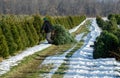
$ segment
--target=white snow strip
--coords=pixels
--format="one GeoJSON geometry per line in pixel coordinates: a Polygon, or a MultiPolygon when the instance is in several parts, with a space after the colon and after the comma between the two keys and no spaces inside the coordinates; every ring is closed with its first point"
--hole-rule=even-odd
{"type": "MultiPolygon", "coordinates": [[[[18,65],[20,62],[22,60],[26,57],[35,53],[36,52],[40,51],[47,48],[51,46],[51,44],[48,44],[47,41],[43,43],[35,46],[33,47],[31,47],[22,52],[20,52],[22,53],[15,56],[13,56],[8,59],[6,59],[1,62],[0,63],[0,76],[8,72],[9,70],[10,72],[10,69],[14,66],[18,65]]],[[[78,27],[77,28],[73,28],[70,32],[71,33],[76,31],[78,27]]],[[[84,24],[86,20],[82,22],[79,26],[83,24],[83,22],[84,24]]]]}
{"type": "MultiPolygon", "coordinates": [[[[49,73],[42,74],[42,76],[40,73],[40,77],[41,76],[44,78],[51,78],[53,74],[57,71],[61,64],[65,62],[65,61],[63,60],[67,58],[65,56],[72,50],[77,46],[75,44],[71,49],[67,50],[64,54],[56,56],[51,56],[46,58],[40,66],[43,65],[53,64],[53,68],[54,67],[49,73]]],[[[84,33],[76,35],[75,39],[78,41],[80,41],[81,40],[83,35],[85,34],[84,33]]]]}
{"type": "Polygon", "coordinates": [[[77,42],[79,42],[83,36],[85,34],[83,33],[76,35],[75,40],[77,40],[77,42]]]}
{"type": "Polygon", "coordinates": [[[74,46],[63,54],[58,56],[55,56],[47,57],[40,66],[42,65],[53,64],[53,68],[54,67],[50,72],[51,73],[46,74],[48,73],[42,74],[42,77],[44,78],[51,78],[53,74],[54,74],[57,69],[58,71],[59,66],[65,61],[63,60],[67,58],[65,57],[67,54],[68,53],[73,49],[75,49],[73,48],[77,45],[74,45],[74,46]],[[61,59],[61,57],[62,57],[62,58],[61,59]],[[59,61],[59,59],[60,59],[60,60],[59,61]]]}
{"type": "Polygon", "coordinates": [[[120,28],[120,25],[118,25],[118,28],[120,28]]]}
{"type": "Polygon", "coordinates": [[[18,65],[20,63],[20,59],[21,61],[24,57],[34,54],[34,53],[42,50],[49,47],[50,46],[52,45],[50,44],[43,43],[43,44],[38,45],[27,49],[20,54],[19,54],[8,59],[4,60],[0,63],[0,75],[4,74],[5,73],[10,70],[11,67],[14,66],[18,65]]]}
{"type": "MultiPolygon", "coordinates": [[[[65,76],[64,74],[64,78],[118,78],[120,77],[120,73],[117,71],[116,70],[120,69],[120,63],[115,60],[115,58],[110,58],[102,59],[104,58],[98,59],[93,59],[92,55],[93,53],[93,48],[89,46],[92,45],[94,45],[94,41],[96,40],[96,36],[97,37],[100,35],[101,31],[97,25],[95,19],[96,18],[88,18],[94,21],[92,23],[90,29],[91,32],[85,37],[84,36],[84,41],[85,41],[83,46],[73,54],[72,58],[68,59],[70,60],[70,63],[67,63],[67,62],[62,60],[66,59],[65,57],[66,53],[69,53],[69,51],[65,52],[65,54],[58,56],[54,56],[46,58],[46,60],[44,60],[43,65],[46,64],[53,64],[54,66],[54,68],[50,71],[51,72],[47,74],[43,74],[43,78],[51,78],[52,76],[61,64],[64,62],[66,62],[66,64],[67,65],[69,65],[69,69],[67,70],[65,76]]],[[[76,40],[81,40],[81,39],[83,35],[83,33],[81,34],[76,36],[76,40]]]]}
{"type": "Polygon", "coordinates": [[[64,78],[120,78],[120,73],[117,71],[116,70],[120,69],[120,64],[119,62],[115,62],[117,61],[113,58],[99,59],[93,59],[92,55],[93,53],[93,48],[89,46],[92,45],[93,45],[95,40],[96,40],[96,37],[100,35],[101,31],[97,25],[95,19],[92,19],[93,21],[91,25],[91,29],[90,27],[91,32],[87,35],[88,36],[83,39],[85,40],[84,44],[81,49],[77,50],[70,59],[70,65],[68,64],[69,65],[69,69],[67,70],[65,76],[64,74],[64,78]]]}
{"type": "Polygon", "coordinates": [[[106,17],[102,17],[103,20],[106,21],[109,19],[106,17]]]}
{"type": "Polygon", "coordinates": [[[82,25],[88,20],[90,19],[86,19],[86,20],[82,22],[82,23],[72,29],[69,30],[70,33],[74,32],[82,25]]]}

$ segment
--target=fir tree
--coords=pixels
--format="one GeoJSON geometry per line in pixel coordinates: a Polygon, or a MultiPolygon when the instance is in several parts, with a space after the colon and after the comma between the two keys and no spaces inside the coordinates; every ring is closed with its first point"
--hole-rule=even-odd
{"type": "Polygon", "coordinates": [[[14,41],[17,45],[17,51],[21,50],[23,48],[23,44],[22,44],[20,36],[17,28],[18,28],[16,23],[18,22],[16,21],[15,21],[13,17],[10,17],[12,18],[8,21],[11,21],[9,24],[11,28],[10,28],[14,41]],[[13,23],[13,21],[14,21],[14,22],[13,23]]]}
{"type": "Polygon", "coordinates": [[[2,32],[1,25],[1,21],[0,24],[0,57],[6,58],[5,57],[9,56],[9,50],[5,37],[2,32]]]}
{"type": "Polygon", "coordinates": [[[35,43],[34,39],[32,37],[32,33],[29,27],[29,24],[27,20],[26,20],[24,25],[24,29],[28,38],[29,42],[28,48],[29,47],[30,47],[34,45],[35,43]]]}
{"type": "Polygon", "coordinates": [[[22,24],[23,26],[23,22],[19,22],[17,27],[18,33],[19,31],[19,36],[21,40],[22,45],[23,43],[22,47],[23,45],[22,49],[26,49],[24,48],[28,47],[29,43],[29,41],[25,31],[24,30],[22,24]]]}
{"type": "Polygon", "coordinates": [[[16,52],[17,48],[17,45],[14,41],[12,34],[10,30],[10,27],[8,23],[7,25],[7,22],[3,20],[1,23],[1,26],[3,33],[5,36],[9,49],[9,54],[12,55],[16,52]]]}
{"type": "Polygon", "coordinates": [[[33,20],[32,19],[28,21],[28,25],[31,33],[32,35],[33,41],[34,39],[35,44],[38,44],[39,42],[39,38],[37,34],[37,32],[34,27],[33,24],[33,20]]]}
{"type": "Polygon", "coordinates": [[[33,25],[36,31],[39,38],[39,41],[43,40],[43,38],[41,34],[40,35],[40,30],[42,25],[42,21],[40,15],[34,15],[33,18],[34,18],[33,25]]]}

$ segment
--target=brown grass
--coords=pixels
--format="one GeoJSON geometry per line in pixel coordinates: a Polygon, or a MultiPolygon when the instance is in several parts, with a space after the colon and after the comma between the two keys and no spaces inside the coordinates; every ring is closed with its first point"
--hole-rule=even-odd
{"type": "Polygon", "coordinates": [[[6,74],[5,74],[2,76],[0,78],[36,78],[38,74],[39,70],[40,72],[39,66],[43,61],[46,57],[53,55],[60,54],[64,53],[66,50],[72,46],[72,43],[71,45],[69,44],[65,44],[67,45],[63,45],[57,46],[53,45],[50,47],[40,52],[38,52],[33,55],[27,57],[21,62],[23,63],[21,63],[17,66],[12,68],[12,70],[6,74]]]}
{"type": "Polygon", "coordinates": [[[2,62],[3,58],[1,56],[0,58],[0,62],[2,62]]]}

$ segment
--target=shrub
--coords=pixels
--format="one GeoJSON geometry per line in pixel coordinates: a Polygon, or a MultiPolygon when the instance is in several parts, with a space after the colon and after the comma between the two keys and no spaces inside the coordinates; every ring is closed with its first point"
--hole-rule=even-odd
{"type": "Polygon", "coordinates": [[[120,14],[119,14],[115,16],[116,20],[117,20],[117,24],[119,24],[120,26],[120,14]]]}
{"type": "Polygon", "coordinates": [[[117,24],[120,24],[120,14],[109,14],[108,17],[109,21],[111,18],[115,18],[117,22],[117,24]]]}
{"type": "Polygon", "coordinates": [[[111,18],[115,17],[115,14],[109,14],[107,18],[110,20],[111,18]]]}
{"type": "Polygon", "coordinates": [[[100,27],[104,30],[107,30],[107,25],[108,23],[103,20],[100,16],[97,16],[96,21],[97,19],[97,23],[99,26],[100,27]]]}
{"type": "Polygon", "coordinates": [[[107,27],[109,32],[113,32],[112,33],[118,29],[117,22],[115,18],[116,17],[112,17],[109,22],[109,25],[107,27]]]}
{"type": "Polygon", "coordinates": [[[95,58],[99,58],[102,57],[100,58],[110,57],[109,53],[110,55],[110,51],[114,51],[118,48],[119,42],[118,38],[116,37],[118,36],[113,35],[115,34],[109,33],[106,31],[105,31],[101,33],[100,37],[98,37],[96,42],[95,45],[94,49],[95,49],[93,53],[93,57],[95,58]]]}
{"type": "Polygon", "coordinates": [[[105,49],[104,48],[105,44],[101,41],[99,43],[98,41],[96,45],[95,43],[95,49],[93,53],[93,57],[94,59],[101,58],[108,55],[105,53],[105,49]]]}

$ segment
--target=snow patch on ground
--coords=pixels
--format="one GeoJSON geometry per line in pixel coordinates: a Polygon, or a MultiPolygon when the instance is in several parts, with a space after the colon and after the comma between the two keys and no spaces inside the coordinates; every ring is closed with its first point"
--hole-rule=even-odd
{"type": "Polygon", "coordinates": [[[120,25],[118,25],[118,28],[120,28],[120,25]]]}
{"type": "MultiPolygon", "coordinates": [[[[67,50],[64,54],[60,55],[55,56],[57,55],[53,56],[47,57],[40,66],[45,65],[53,64],[53,68],[54,67],[49,73],[42,74],[42,76],[40,73],[40,77],[41,76],[44,78],[51,78],[53,74],[57,71],[61,64],[65,62],[64,60],[67,58],[65,56],[72,50],[77,46],[75,44],[71,49],[67,50]]],[[[76,39],[78,43],[82,38],[84,34],[83,32],[82,34],[80,34],[76,35],[75,39],[76,39]]]]}
{"type": "Polygon", "coordinates": [[[33,47],[27,49],[20,54],[19,54],[8,59],[4,60],[0,63],[0,75],[1,75],[11,70],[10,69],[10,68],[19,64],[20,63],[20,59],[21,61],[24,57],[34,54],[36,52],[40,51],[51,46],[51,44],[47,44],[47,42],[45,42],[39,45],[37,45],[33,47]]]}
{"type": "Polygon", "coordinates": [[[53,68],[47,75],[46,73],[41,75],[40,73],[40,77],[41,76],[44,78],[51,78],[53,74],[57,71],[59,67],[64,61],[64,59],[67,57],[65,57],[67,54],[68,53],[73,49],[76,45],[74,46],[70,49],[65,52],[64,54],[57,56],[55,56],[47,57],[40,66],[43,65],[53,64],[53,68]]]}
{"type": "Polygon", "coordinates": [[[93,59],[92,55],[93,53],[93,47],[90,47],[91,44],[92,46],[94,42],[96,38],[96,37],[100,35],[101,31],[98,27],[95,20],[93,20],[93,22],[91,26],[92,27],[91,30],[92,28],[91,32],[87,35],[88,36],[83,39],[85,40],[84,44],[81,49],[77,50],[73,55],[71,59],[70,57],[70,63],[68,71],[67,69],[65,76],[64,74],[64,78],[118,78],[120,77],[119,71],[118,73],[116,70],[120,69],[120,63],[115,60],[114,58],[100,59],[93,59]],[[119,77],[117,77],[118,75],[119,77]]]}
{"type": "MultiPolygon", "coordinates": [[[[97,25],[94,17],[94,19],[88,18],[94,21],[92,23],[90,29],[91,32],[88,35],[83,38],[84,40],[84,45],[78,50],[77,50],[69,60],[71,61],[67,64],[69,68],[66,72],[64,76],[64,78],[118,78],[120,77],[120,73],[117,71],[116,70],[120,69],[120,63],[115,60],[114,58],[98,59],[93,59],[93,49],[94,51],[93,47],[89,47],[92,45],[94,45],[94,42],[99,35],[100,35],[101,31],[101,30],[97,25]]],[[[45,64],[51,64],[51,62],[54,66],[54,68],[47,74],[43,74],[43,77],[46,78],[51,78],[52,76],[62,63],[66,61],[63,60],[66,59],[65,56],[70,51],[74,48],[71,48],[69,51],[65,52],[65,54],[57,56],[53,56],[46,58],[47,59],[43,62],[43,66],[45,64]],[[57,57],[57,61],[56,59],[57,57]]],[[[83,35],[83,33],[81,34],[76,36],[76,40],[81,40],[81,39],[83,35]]]]}
{"type": "MultiPolygon", "coordinates": [[[[92,56],[93,48],[89,46],[92,45],[93,45],[95,40],[97,36],[99,36],[101,31],[98,27],[96,23],[95,18],[91,20],[93,20],[93,21],[91,28],[90,28],[92,32],[90,33],[85,37],[84,38],[85,42],[82,48],[78,50],[73,54],[72,58],[70,58],[70,64],[69,69],[66,73],[64,77],[65,78],[115,78],[115,76],[115,75],[119,77],[116,77],[116,78],[120,78],[120,73],[116,70],[120,70],[120,62],[115,61],[115,59],[114,58],[100,59],[93,59],[92,56]]],[[[34,53],[42,50],[51,46],[51,44],[49,44],[46,42],[44,43],[43,43],[27,49],[20,54],[19,54],[8,59],[4,60],[1,62],[0,63],[0,75],[4,74],[9,71],[10,71],[10,69],[14,66],[18,65],[20,62],[20,61],[24,59],[24,57],[34,54],[34,53]]],[[[57,63],[54,65],[59,66],[65,61],[62,61],[66,58],[64,56],[74,48],[75,46],[74,47],[65,52],[66,53],[62,55],[58,57],[59,56],[55,57],[56,56],[52,57],[48,57],[48,59],[51,59],[49,62],[50,63],[57,63]],[[60,61],[56,60],[55,62],[55,60],[53,61],[52,59],[60,59],[60,61]],[[60,65],[57,64],[59,63],[60,65]]],[[[71,33],[77,30],[77,28],[80,28],[78,27],[77,27],[72,30],[70,30],[71,33]]],[[[50,71],[54,73],[57,69],[59,67],[57,67],[50,71]]],[[[79,37],[75,39],[79,40],[81,39],[77,39],[83,37],[80,35],[77,36],[79,37]]],[[[44,60],[43,64],[45,64],[49,61],[47,59],[46,63],[44,60]]],[[[52,75],[48,76],[48,78],[52,77],[50,76],[52,75]]],[[[83,23],[87,20],[88,20],[87,18],[83,23]]],[[[88,18],[90,19],[92,18],[88,18]]]]}
{"type": "Polygon", "coordinates": [[[82,23],[72,29],[69,30],[70,33],[74,32],[82,25],[88,20],[90,19],[86,19],[86,20],[82,22],[82,23]]]}
{"type": "MultiPolygon", "coordinates": [[[[35,53],[36,52],[40,51],[47,48],[51,46],[52,45],[47,43],[49,42],[46,41],[42,43],[33,47],[31,47],[27,49],[19,54],[15,56],[13,56],[8,59],[6,59],[1,62],[0,63],[0,76],[8,72],[9,70],[10,72],[10,69],[14,66],[18,65],[20,62],[22,60],[26,57],[35,53]]],[[[70,34],[71,33],[76,31],[78,27],[77,25],[77,28],[74,28],[70,30],[70,34]]],[[[84,24],[86,20],[82,22],[79,26],[83,24],[83,22],[84,24]]]]}
{"type": "Polygon", "coordinates": [[[106,21],[109,19],[106,17],[102,17],[103,20],[106,21]]]}
{"type": "Polygon", "coordinates": [[[77,40],[78,43],[82,38],[84,34],[85,33],[81,33],[81,34],[76,35],[75,40],[77,40]]]}

